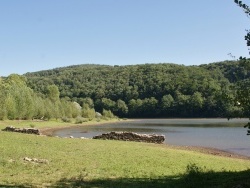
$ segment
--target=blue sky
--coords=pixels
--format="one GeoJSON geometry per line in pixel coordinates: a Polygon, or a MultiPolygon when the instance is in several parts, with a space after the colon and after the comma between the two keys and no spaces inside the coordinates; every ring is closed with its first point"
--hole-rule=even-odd
{"type": "Polygon", "coordinates": [[[183,0],[95,0],[0,0],[0,76],[6,76],[12,73],[22,74],[42,70],[79,64],[92,64],[125,65],[151,63],[172,63],[188,65],[196,65],[226,60],[231,58],[226,54],[231,53],[236,57],[249,55],[244,39],[245,29],[249,29],[250,20],[244,14],[240,8],[236,6],[233,0],[210,0],[206,1],[196,0],[183,0]]]}

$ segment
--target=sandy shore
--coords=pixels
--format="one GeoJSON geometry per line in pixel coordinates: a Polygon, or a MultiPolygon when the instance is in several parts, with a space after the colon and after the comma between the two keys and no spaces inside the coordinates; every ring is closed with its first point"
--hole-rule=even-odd
{"type": "MultiPolygon", "coordinates": [[[[210,155],[225,157],[241,159],[250,160],[250,157],[233,153],[213,148],[204,147],[196,146],[178,146],[166,144],[162,144],[164,145],[164,147],[172,149],[185,150],[198,152],[210,155]]],[[[74,124],[62,127],[45,128],[39,129],[41,134],[44,135],[48,136],[52,136],[54,131],[70,128],[75,127],[88,126],[103,125],[112,123],[116,123],[114,122],[97,122],[97,123],[82,125],[74,125],[74,124]]],[[[131,121],[133,120],[129,120],[127,121],[131,121]]],[[[157,143],[156,146],[158,146],[157,143]]]]}

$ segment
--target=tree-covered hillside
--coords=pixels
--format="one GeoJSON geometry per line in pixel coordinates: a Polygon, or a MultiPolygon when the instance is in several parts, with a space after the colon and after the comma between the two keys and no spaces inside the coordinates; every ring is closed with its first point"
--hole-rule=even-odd
{"type": "Polygon", "coordinates": [[[237,115],[241,115],[241,111],[240,107],[235,106],[235,95],[230,86],[238,80],[250,77],[239,65],[237,62],[221,62],[206,65],[196,66],[188,66],[172,64],[152,64],[119,66],[95,65],[79,65],[25,74],[28,80],[28,86],[38,92],[45,94],[48,86],[54,84],[58,86],[61,98],[68,98],[81,104],[79,105],[92,107],[101,112],[103,109],[110,110],[115,114],[122,117],[226,117],[233,113],[237,115]]]}
{"type": "Polygon", "coordinates": [[[200,67],[202,67],[208,70],[215,70],[217,69],[222,72],[222,73],[225,77],[226,78],[231,82],[229,83],[235,83],[242,80],[250,78],[250,72],[245,68],[242,65],[240,61],[223,61],[225,62],[212,63],[204,65],[200,65],[200,67]]]}

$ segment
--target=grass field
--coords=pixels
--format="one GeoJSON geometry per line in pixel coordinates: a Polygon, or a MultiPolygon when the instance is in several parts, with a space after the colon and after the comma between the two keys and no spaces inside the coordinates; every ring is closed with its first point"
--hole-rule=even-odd
{"type": "MultiPolygon", "coordinates": [[[[172,149],[162,145],[131,142],[74,139],[64,138],[60,138],[12,133],[0,131],[0,150],[1,154],[0,163],[0,187],[98,187],[102,188],[113,187],[210,187],[250,187],[250,161],[246,160],[220,157],[191,151],[172,149]],[[43,159],[48,160],[48,163],[40,163],[24,161],[24,157],[43,159]]],[[[1,122],[0,127],[2,127],[11,122],[1,122]]],[[[51,126],[59,126],[52,123],[51,126]]],[[[20,124],[21,128],[24,125],[20,124]]]]}

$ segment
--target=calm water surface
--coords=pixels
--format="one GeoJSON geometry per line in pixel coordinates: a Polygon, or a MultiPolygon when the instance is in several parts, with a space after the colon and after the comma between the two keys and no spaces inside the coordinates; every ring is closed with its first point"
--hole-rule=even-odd
{"type": "Polygon", "coordinates": [[[248,122],[248,119],[235,119],[231,120],[223,119],[141,119],[132,121],[113,123],[103,125],[89,126],[82,126],[60,130],[54,132],[53,136],[67,137],[72,136],[77,137],[81,137],[92,138],[93,136],[112,131],[131,131],[133,132],[150,134],[152,133],[165,135],[166,139],[165,143],[174,145],[189,146],[197,146],[210,147],[244,155],[250,156],[250,136],[246,135],[247,131],[248,130],[242,127],[248,122]]]}

